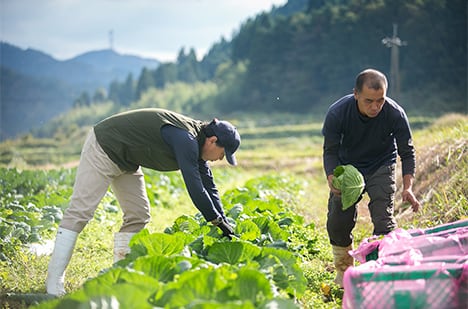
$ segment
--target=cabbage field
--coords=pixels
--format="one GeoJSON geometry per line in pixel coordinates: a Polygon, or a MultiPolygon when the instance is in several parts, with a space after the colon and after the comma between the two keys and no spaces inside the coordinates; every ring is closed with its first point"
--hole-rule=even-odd
{"type": "MultiPolygon", "coordinates": [[[[67,273],[65,288],[69,294],[61,298],[50,298],[45,293],[45,278],[50,252],[46,248],[54,238],[58,224],[71,196],[76,168],[54,166],[49,168],[0,166],[0,303],[3,308],[282,308],[340,308],[343,291],[333,284],[334,268],[325,228],[328,189],[321,165],[321,137],[316,133],[320,125],[316,123],[309,125],[290,125],[242,130],[246,138],[237,156],[240,165],[234,168],[222,163],[213,163],[213,173],[221,195],[228,219],[235,229],[236,236],[231,240],[222,237],[221,232],[206,222],[192,205],[179,172],[161,173],[144,169],[153,220],[131,240],[131,252],[125,260],[112,264],[113,233],[118,231],[121,221],[121,212],[113,192],[109,190],[91,221],[79,236],[67,273]],[[39,253],[38,246],[46,251],[39,253]]],[[[466,186],[468,173],[467,138],[467,120],[465,116],[447,117],[415,130],[418,166],[414,191],[423,203],[422,212],[413,215],[400,200],[396,208],[397,221],[401,227],[425,227],[453,221],[466,217],[468,210],[466,186]]],[[[365,196],[359,205],[359,216],[354,235],[356,245],[373,231],[365,209],[365,196]]]]}
{"type": "MultiPolygon", "coordinates": [[[[83,286],[61,299],[41,302],[38,308],[55,308],[58,304],[65,305],[118,303],[122,308],[151,308],[155,307],[178,308],[186,306],[192,308],[267,308],[274,305],[283,308],[300,308],[308,283],[301,265],[319,252],[317,234],[314,224],[306,223],[303,217],[295,212],[292,207],[302,195],[303,184],[294,178],[283,175],[268,175],[249,180],[240,186],[223,193],[223,201],[228,219],[235,228],[235,236],[231,241],[223,237],[218,229],[205,221],[199,213],[179,216],[161,232],[151,232],[147,228],[136,235],[131,243],[132,250],[126,259],[101,271],[97,276],[85,281],[83,286]]],[[[24,246],[52,237],[70,195],[74,174],[73,169],[42,171],[23,171],[2,168],[1,172],[2,188],[10,193],[2,195],[2,218],[0,222],[2,261],[4,265],[10,263],[10,257],[16,258],[18,253],[24,246]]],[[[168,208],[170,202],[184,197],[180,175],[176,173],[161,173],[146,171],[146,178],[151,200],[157,202],[157,207],[168,208]]],[[[119,209],[110,190],[94,217],[103,226],[111,226],[118,222],[119,209]]]]}

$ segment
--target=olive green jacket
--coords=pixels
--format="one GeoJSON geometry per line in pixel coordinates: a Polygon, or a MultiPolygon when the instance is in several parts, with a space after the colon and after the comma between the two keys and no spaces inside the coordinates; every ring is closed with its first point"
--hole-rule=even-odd
{"type": "Polygon", "coordinates": [[[141,166],[161,171],[169,171],[178,170],[179,167],[174,154],[168,145],[162,139],[160,131],[161,127],[168,124],[186,130],[194,136],[198,136],[203,124],[202,121],[192,119],[183,115],[163,109],[150,108],[125,112],[109,117],[95,125],[94,129],[97,141],[111,160],[115,163],[124,171],[131,172],[136,170],[141,166]]]}

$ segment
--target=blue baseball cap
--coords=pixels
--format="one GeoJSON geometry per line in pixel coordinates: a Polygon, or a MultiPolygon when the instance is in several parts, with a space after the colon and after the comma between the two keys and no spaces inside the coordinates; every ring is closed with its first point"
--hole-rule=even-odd
{"type": "Polygon", "coordinates": [[[233,166],[237,165],[237,161],[235,156],[235,152],[236,152],[240,145],[241,139],[236,127],[227,121],[222,121],[215,119],[210,125],[213,131],[217,138],[217,141],[220,146],[224,147],[226,160],[233,166]]]}

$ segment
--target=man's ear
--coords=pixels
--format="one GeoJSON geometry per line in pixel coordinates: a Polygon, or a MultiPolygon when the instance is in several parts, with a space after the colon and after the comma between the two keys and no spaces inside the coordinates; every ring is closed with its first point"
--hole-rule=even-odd
{"type": "Polygon", "coordinates": [[[210,137],[207,137],[206,141],[209,143],[216,143],[217,139],[218,138],[214,135],[210,137]]]}
{"type": "Polygon", "coordinates": [[[358,97],[358,92],[354,87],[353,90],[354,97],[357,101],[358,97]]]}

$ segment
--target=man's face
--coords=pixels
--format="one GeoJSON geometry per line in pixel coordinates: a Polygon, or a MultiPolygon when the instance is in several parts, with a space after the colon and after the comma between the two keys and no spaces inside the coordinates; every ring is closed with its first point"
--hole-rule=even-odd
{"type": "Polygon", "coordinates": [[[206,138],[205,142],[202,148],[202,153],[201,158],[205,161],[215,161],[224,159],[225,151],[224,147],[219,146],[216,142],[217,140],[217,136],[213,136],[211,137],[206,138]]]}
{"type": "Polygon", "coordinates": [[[386,90],[382,88],[377,90],[372,88],[367,87],[364,84],[362,91],[358,92],[355,88],[354,92],[354,96],[358,104],[358,108],[360,113],[365,116],[372,118],[376,117],[382,109],[385,102],[386,90]]]}

